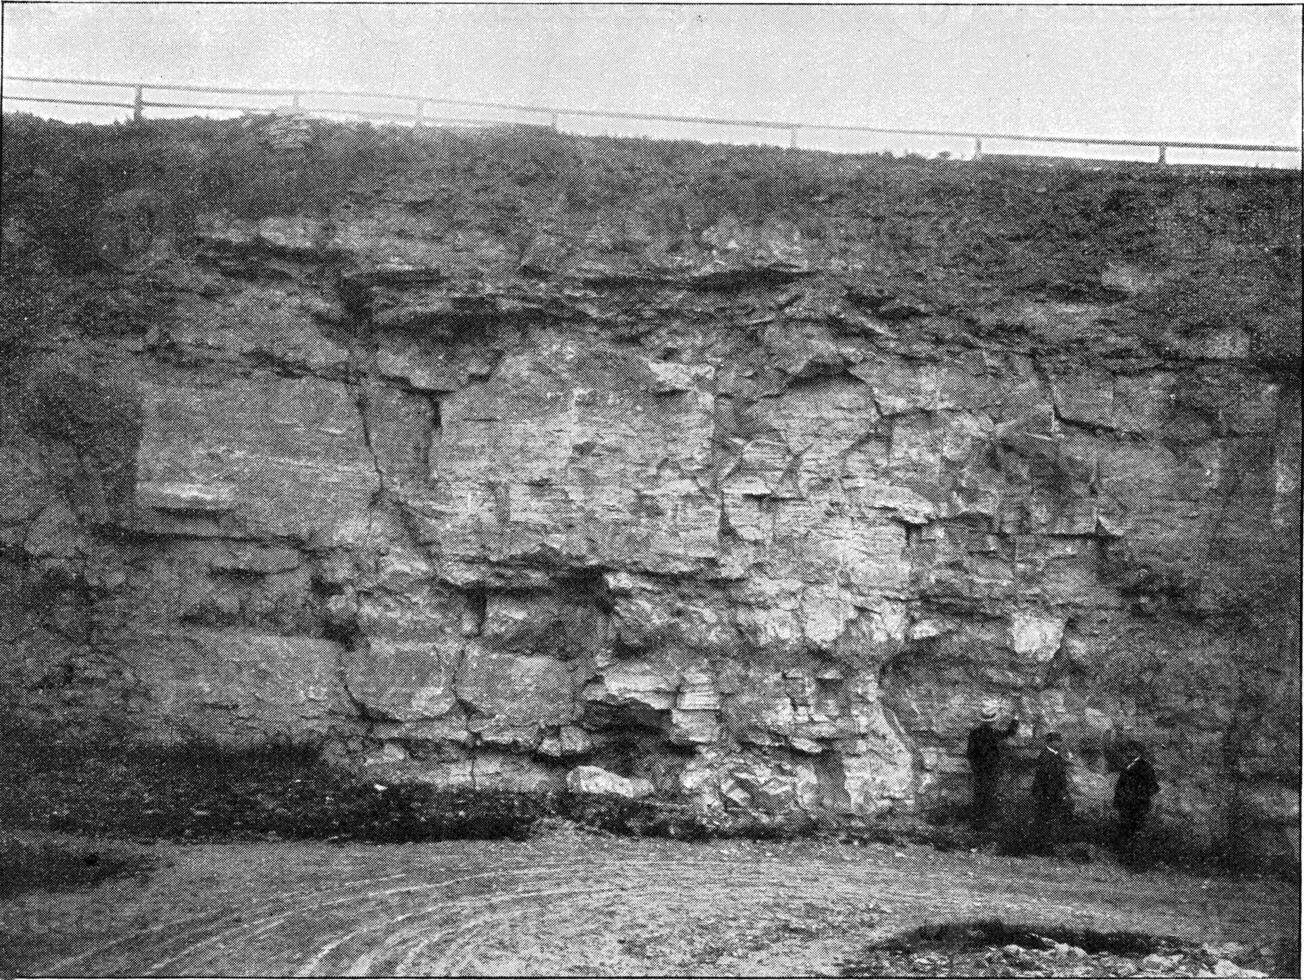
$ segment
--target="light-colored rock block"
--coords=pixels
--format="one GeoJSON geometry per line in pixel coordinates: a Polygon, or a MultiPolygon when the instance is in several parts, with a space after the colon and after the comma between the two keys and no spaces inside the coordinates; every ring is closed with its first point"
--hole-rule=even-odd
{"type": "Polygon", "coordinates": [[[627,779],[595,766],[580,766],[571,770],[566,776],[566,788],[573,793],[620,796],[631,799],[638,799],[652,794],[654,789],[650,781],[643,778],[627,779]]]}

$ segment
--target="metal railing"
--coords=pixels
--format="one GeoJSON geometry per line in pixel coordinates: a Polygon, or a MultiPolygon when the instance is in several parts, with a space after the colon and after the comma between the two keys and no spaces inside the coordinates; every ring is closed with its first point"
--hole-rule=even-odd
{"type": "Polygon", "coordinates": [[[359,90],[276,88],[247,88],[90,80],[15,75],[4,77],[3,101],[109,107],[131,109],[133,121],[143,121],[146,109],[188,109],[239,112],[272,112],[284,108],[312,115],[352,117],[406,123],[419,127],[426,125],[478,126],[527,123],[563,130],[563,119],[600,119],[733,127],[786,133],[786,146],[799,149],[799,133],[839,132],[973,141],[973,160],[984,156],[984,141],[1023,144],[1045,144],[1111,148],[1124,147],[1155,149],[1158,163],[1167,163],[1170,149],[1292,154],[1298,167],[1301,149],[1297,146],[1170,140],[1138,140],[836,124],[823,124],[773,120],[748,120],[695,116],[580,109],[359,90]],[[9,94],[7,90],[11,82],[54,85],[117,88],[132,92],[131,102],[9,94]],[[291,99],[288,107],[205,102],[146,100],[146,90],[291,99]],[[411,107],[405,111],[390,111],[344,106],[311,106],[308,101],[324,99],[382,100],[411,107]],[[431,114],[432,106],[452,107],[458,110],[490,110],[535,118],[519,119],[431,114]]]}

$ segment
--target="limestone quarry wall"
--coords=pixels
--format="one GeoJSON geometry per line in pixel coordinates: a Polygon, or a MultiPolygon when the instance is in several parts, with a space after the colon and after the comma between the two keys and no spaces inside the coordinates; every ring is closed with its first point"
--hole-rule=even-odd
{"type": "MultiPolygon", "coordinates": [[[[510,156],[489,174],[457,169],[457,153],[484,152],[471,137],[435,136],[426,162],[372,168],[328,201],[237,210],[210,199],[182,214],[184,179],[223,151],[175,129],[153,134],[192,162],[125,175],[130,186],[59,219],[58,201],[85,191],[45,129],[34,124],[6,136],[6,353],[0,436],[0,680],[11,716],[101,726],[114,738],[314,739],[381,778],[483,788],[561,788],[576,767],[597,766],[701,807],[777,814],[923,812],[966,796],[963,739],[985,697],[1024,718],[1005,790],[1022,794],[1036,737],[1052,727],[1066,733],[1080,813],[1105,816],[1120,738],[1144,739],[1164,780],[1159,812],[1197,840],[1249,833],[1264,848],[1298,815],[1299,389],[1299,189],[1291,176],[1002,167],[683,147],[668,163],[645,145],[562,141],[545,161],[510,156]]],[[[245,122],[230,139],[292,173],[343,129],[286,120],[245,122]]]]}

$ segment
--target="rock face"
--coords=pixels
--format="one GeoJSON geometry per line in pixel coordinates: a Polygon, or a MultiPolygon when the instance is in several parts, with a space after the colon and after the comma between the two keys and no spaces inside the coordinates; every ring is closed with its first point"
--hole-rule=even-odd
{"type": "MultiPolygon", "coordinates": [[[[963,741],[983,699],[995,697],[1025,719],[1005,791],[1024,793],[1036,735],[1053,727],[1066,734],[1081,811],[1105,815],[1119,738],[1145,740],[1165,781],[1159,811],[1198,837],[1237,828],[1266,848],[1297,812],[1299,388],[1263,339],[1298,327],[1298,189],[1269,175],[1205,178],[978,169],[983,181],[1016,196],[1094,193],[1158,236],[1136,255],[1068,222],[1051,234],[1091,260],[1073,281],[1027,279],[1053,262],[1024,241],[1005,241],[996,257],[947,258],[960,219],[1003,232],[993,204],[960,207],[930,183],[962,166],[867,162],[860,169],[914,195],[852,201],[843,169],[782,215],[709,214],[688,173],[674,174],[677,197],[634,193],[625,208],[560,202],[521,213],[508,232],[430,216],[440,192],[410,173],[327,209],[242,219],[202,210],[186,248],[160,243],[83,272],[61,270],[30,209],[11,208],[5,232],[15,296],[65,317],[9,359],[0,412],[0,571],[4,575],[3,688],[14,713],[110,721],[139,738],[319,738],[386,778],[488,788],[644,792],[772,814],[921,810],[966,796],[963,741]],[[897,212],[921,215],[913,244],[883,222],[897,212]],[[1241,296],[1202,275],[1237,262],[1241,296]],[[899,271],[922,241],[931,249],[913,278],[899,271]]],[[[105,221],[129,222],[117,197],[105,221]]]]}

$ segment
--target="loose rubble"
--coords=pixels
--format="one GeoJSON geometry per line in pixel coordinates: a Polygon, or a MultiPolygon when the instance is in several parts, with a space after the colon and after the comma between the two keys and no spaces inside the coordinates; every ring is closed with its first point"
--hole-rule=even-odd
{"type": "Polygon", "coordinates": [[[1125,954],[1114,952],[1092,952],[1045,936],[1039,945],[1022,946],[1014,943],[982,949],[910,950],[885,948],[867,950],[862,960],[844,966],[842,976],[1100,977],[1267,977],[1269,973],[1239,964],[1231,957],[1245,958],[1251,951],[1236,943],[1219,946],[1202,945],[1194,948],[1161,943],[1166,951],[1141,954],[1125,954]]]}

